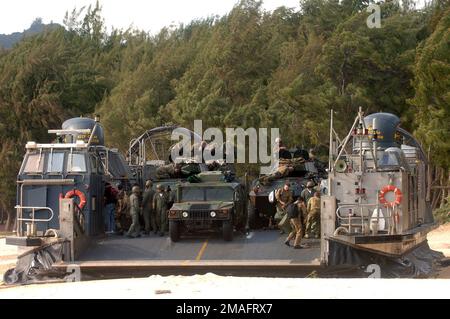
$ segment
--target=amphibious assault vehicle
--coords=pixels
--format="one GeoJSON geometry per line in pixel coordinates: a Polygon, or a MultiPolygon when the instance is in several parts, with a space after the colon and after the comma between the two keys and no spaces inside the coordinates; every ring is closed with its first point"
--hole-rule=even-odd
{"type": "Polygon", "coordinates": [[[288,182],[290,186],[290,189],[293,193],[295,199],[297,199],[305,188],[308,181],[312,181],[318,186],[323,178],[326,177],[326,172],[321,161],[310,159],[307,151],[297,148],[289,150],[285,150],[282,158],[274,166],[270,175],[262,175],[258,178],[252,181],[248,197],[248,223],[247,227],[250,229],[255,229],[269,225],[270,219],[274,217],[276,210],[274,194],[277,189],[281,188],[288,182]]]}

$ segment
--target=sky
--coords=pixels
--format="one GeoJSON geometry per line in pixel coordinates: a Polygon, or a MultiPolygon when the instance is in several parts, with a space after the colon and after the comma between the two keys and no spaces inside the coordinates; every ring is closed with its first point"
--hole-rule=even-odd
{"type": "MultiPolygon", "coordinates": [[[[126,29],[131,26],[138,29],[153,33],[158,32],[162,27],[180,23],[187,23],[197,18],[207,17],[213,15],[223,15],[229,12],[239,0],[122,0],[101,0],[99,4],[103,7],[102,14],[109,29],[112,27],[126,29]]],[[[54,22],[62,24],[65,12],[91,4],[95,5],[96,0],[2,0],[0,6],[0,34],[9,34],[15,32],[21,32],[29,27],[34,19],[38,17],[42,18],[44,23],[54,22]]],[[[287,7],[299,8],[299,0],[264,0],[263,7],[267,10],[272,10],[283,5],[287,7]]]]}

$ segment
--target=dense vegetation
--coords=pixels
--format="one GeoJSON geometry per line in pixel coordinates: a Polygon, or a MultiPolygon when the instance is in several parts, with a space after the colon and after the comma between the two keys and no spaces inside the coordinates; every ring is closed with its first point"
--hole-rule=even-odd
{"type": "MultiPolygon", "coordinates": [[[[361,105],[366,112],[389,111],[401,117],[405,128],[416,133],[430,153],[437,181],[443,185],[448,183],[449,156],[450,86],[450,8],[447,1],[438,1],[420,10],[399,6],[394,0],[381,4],[382,28],[368,28],[366,7],[372,0],[301,0],[301,10],[297,11],[282,7],[272,12],[264,12],[259,1],[243,0],[227,16],[197,20],[174,29],[163,29],[155,36],[134,30],[116,30],[106,33],[99,7],[72,12],[66,16],[65,25],[23,40],[8,51],[0,51],[0,210],[10,211],[13,206],[15,178],[27,140],[46,141],[46,129],[59,127],[62,121],[72,116],[100,113],[106,129],[109,143],[124,150],[131,139],[149,128],[172,122],[192,128],[194,119],[203,119],[204,126],[229,127],[279,127],[286,142],[307,147],[313,146],[326,154],[329,110],[336,110],[336,124],[342,134],[348,128],[350,117],[361,105]]],[[[435,191],[436,203],[446,197],[446,190],[435,191]]]]}

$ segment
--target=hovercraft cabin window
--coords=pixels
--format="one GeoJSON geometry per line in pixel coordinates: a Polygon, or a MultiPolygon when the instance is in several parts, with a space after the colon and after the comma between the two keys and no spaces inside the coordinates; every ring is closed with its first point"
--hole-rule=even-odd
{"type": "Polygon", "coordinates": [[[378,166],[383,167],[395,167],[399,166],[399,160],[396,154],[392,152],[384,152],[382,157],[378,160],[378,166]]]}
{"type": "Polygon", "coordinates": [[[60,173],[63,171],[64,159],[64,153],[60,152],[55,152],[57,153],[50,153],[48,154],[47,167],[47,172],[50,173],[60,173]]]}
{"type": "Polygon", "coordinates": [[[74,154],[69,154],[68,164],[68,168],[67,171],[73,173],[73,172],[77,173],[86,172],[86,159],[84,154],[72,153],[74,154]]]}
{"type": "Polygon", "coordinates": [[[24,173],[41,173],[43,172],[44,162],[44,154],[39,153],[41,154],[30,154],[27,159],[24,170],[24,173]]]}

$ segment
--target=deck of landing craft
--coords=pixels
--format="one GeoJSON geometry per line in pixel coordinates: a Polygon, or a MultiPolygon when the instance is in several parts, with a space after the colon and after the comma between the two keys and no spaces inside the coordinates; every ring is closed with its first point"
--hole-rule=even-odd
{"type": "Polygon", "coordinates": [[[281,235],[276,231],[254,231],[247,235],[235,233],[234,240],[230,242],[224,242],[219,235],[212,235],[183,238],[178,242],[174,243],[167,237],[161,237],[154,235],[131,239],[124,236],[112,235],[95,240],[79,258],[79,262],[100,261],[130,261],[134,260],[173,261],[248,261],[279,261],[309,264],[319,264],[320,252],[320,240],[303,239],[302,243],[307,243],[310,248],[296,249],[284,245],[285,235],[281,235]]]}

